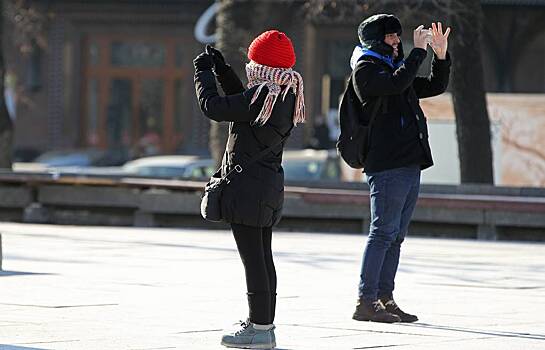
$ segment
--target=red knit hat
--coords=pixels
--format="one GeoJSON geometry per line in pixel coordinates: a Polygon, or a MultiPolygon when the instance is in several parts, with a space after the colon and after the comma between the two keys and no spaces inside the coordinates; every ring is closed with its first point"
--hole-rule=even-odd
{"type": "Polygon", "coordinates": [[[248,51],[248,58],[253,61],[259,64],[271,67],[280,68],[290,68],[294,66],[296,59],[294,49],[291,41],[286,34],[277,30],[269,30],[256,37],[250,45],[248,51]]]}

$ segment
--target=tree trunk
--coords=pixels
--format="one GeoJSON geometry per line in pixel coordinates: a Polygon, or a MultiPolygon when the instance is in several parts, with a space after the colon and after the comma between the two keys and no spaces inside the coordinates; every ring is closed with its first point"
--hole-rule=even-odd
{"type": "MultiPolygon", "coordinates": [[[[266,1],[240,0],[218,0],[219,8],[216,18],[217,28],[217,48],[221,50],[228,64],[232,66],[243,82],[246,81],[245,64],[248,60],[246,55],[248,46],[254,38],[262,32],[269,29],[277,29],[284,32],[290,25],[294,15],[285,15],[298,6],[286,0],[266,1]]],[[[228,135],[228,124],[212,122],[210,132],[210,151],[218,165],[221,161],[228,135]]]]}
{"type": "MultiPolygon", "coordinates": [[[[217,29],[216,33],[218,40],[215,45],[219,50],[223,51],[224,58],[231,63],[232,55],[225,50],[232,44],[228,34],[230,30],[229,28],[225,28],[231,20],[231,18],[235,15],[236,11],[234,8],[234,1],[216,0],[220,4],[216,18],[217,29]]],[[[221,163],[228,135],[228,127],[226,123],[216,122],[211,120],[210,123],[209,144],[209,148],[211,155],[218,167],[221,163]]]]}
{"type": "Polygon", "coordinates": [[[11,169],[12,165],[12,149],[13,129],[13,125],[6,106],[4,92],[4,74],[5,70],[4,63],[3,34],[4,1],[0,2],[0,168],[6,168],[11,169]]]}
{"type": "Polygon", "coordinates": [[[487,109],[483,78],[483,68],[481,55],[482,9],[479,0],[456,0],[451,3],[453,26],[453,33],[449,38],[453,58],[451,83],[457,133],[460,167],[461,183],[494,183],[490,125],[487,109]]]}
{"type": "MultiPolygon", "coordinates": [[[[217,48],[221,50],[226,60],[238,74],[243,81],[245,76],[243,67],[246,60],[243,50],[247,47],[249,38],[248,28],[254,11],[256,6],[252,1],[242,0],[219,0],[220,5],[216,19],[217,23],[217,48]]],[[[210,149],[212,156],[218,165],[220,164],[225,147],[228,135],[228,124],[211,121],[210,138],[210,149]]]]}

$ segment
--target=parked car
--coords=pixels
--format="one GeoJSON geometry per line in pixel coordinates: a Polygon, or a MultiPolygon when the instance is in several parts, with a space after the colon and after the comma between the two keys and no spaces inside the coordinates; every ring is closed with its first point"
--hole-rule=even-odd
{"type": "Polygon", "coordinates": [[[30,162],[20,161],[15,161],[12,167],[14,171],[23,172],[52,172],[68,174],[79,174],[108,175],[120,171],[117,167],[129,160],[126,152],[90,148],[88,149],[73,149],[50,151],[43,153],[30,162]]]}
{"type": "Polygon", "coordinates": [[[210,177],[216,171],[213,159],[187,155],[169,155],[167,156],[154,156],[146,157],[127,162],[122,166],[122,170],[125,175],[132,175],[148,177],[170,178],[183,179],[205,179],[210,177]]]}
{"type": "Polygon", "coordinates": [[[126,152],[94,149],[75,149],[52,151],[46,152],[36,158],[33,162],[43,164],[48,167],[60,167],[73,166],[77,167],[98,166],[118,166],[126,162],[128,159],[126,152]]]}
{"type": "Polygon", "coordinates": [[[282,163],[284,170],[285,180],[290,181],[341,181],[341,173],[340,160],[335,150],[325,150],[303,149],[301,150],[285,150],[282,163]]]}

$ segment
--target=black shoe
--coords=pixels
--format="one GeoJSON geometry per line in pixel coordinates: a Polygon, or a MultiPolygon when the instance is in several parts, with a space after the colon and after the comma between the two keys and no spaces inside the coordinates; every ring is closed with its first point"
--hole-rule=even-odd
{"type": "Polygon", "coordinates": [[[387,323],[401,322],[400,317],[394,314],[387,312],[384,306],[379,300],[369,301],[361,297],[358,301],[355,313],[354,313],[352,319],[360,321],[369,321],[387,323]]]}
{"type": "Polygon", "coordinates": [[[418,321],[418,317],[416,315],[412,315],[405,312],[401,310],[394,300],[390,298],[388,299],[382,298],[380,299],[379,299],[384,306],[387,312],[398,316],[401,320],[401,322],[409,323],[418,321]]]}

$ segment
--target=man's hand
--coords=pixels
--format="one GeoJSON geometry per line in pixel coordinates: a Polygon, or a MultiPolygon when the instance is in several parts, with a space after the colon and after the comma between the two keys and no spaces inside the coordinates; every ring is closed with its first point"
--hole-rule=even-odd
{"type": "Polygon", "coordinates": [[[428,41],[429,33],[427,30],[423,29],[424,27],[422,24],[415,29],[413,33],[414,45],[415,48],[420,48],[426,50],[427,45],[428,41]]]}
{"type": "Polygon", "coordinates": [[[432,23],[431,33],[432,33],[431,41],[430,45],[432,48],[438,59],[445,60],[446,56],[448,44],[448,37],[450,33],[450,27],[447,28],[444,34],[443,33],[441,21],[436,23],[432,23]]]}

